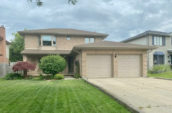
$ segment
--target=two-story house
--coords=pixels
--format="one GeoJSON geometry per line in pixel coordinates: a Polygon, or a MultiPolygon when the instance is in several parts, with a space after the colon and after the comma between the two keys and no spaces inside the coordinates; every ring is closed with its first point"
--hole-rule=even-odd
{"type": "Polygon", "coordinates": [[[150,46],[156,46],[157,48],[153,50],[148,51],[148,60],[147,58],[148,64],[147,62],[148,66],[148,69],[151,69],[154,65],[161,64],[170,64],[171,66],[172,62],[172,39],[170,33],[155,31],[148,31],[144,32],[133,37],[127,39],[121,42],[123,42],[128,43],[135,44],[145,45],[149,47],[150,46]]]}
{"type": "Polygon", "coordinates": [[[89,78],[106,77],[135,77],[146,76],[147,70],[147,61],[146,63],[147,55],[147,50],[153,47],[150,47],[137,45],[121,43],[117,42],[103,41],[108,35],[106,34],[94,32],[72,29],[41,29],[39,30],[30,30],[18,31],[24,38],[25,48],[24,46],[24,51],[22,51],[23,56],[23,60],[29,62],[34,63],[38,66],[35,71],[30,71],[29,74],[32,75],[39,75],[41,72],[38,65],[42,56],[56,54],[63,56],[67,62],[67,66],[63,73],[66,75],[74,74],[75,70],[75,66],[76,62],[79,62],[80,70],[80,76],[89,78]],[[125,66],[129,64],[131,66],[125,66]]]}

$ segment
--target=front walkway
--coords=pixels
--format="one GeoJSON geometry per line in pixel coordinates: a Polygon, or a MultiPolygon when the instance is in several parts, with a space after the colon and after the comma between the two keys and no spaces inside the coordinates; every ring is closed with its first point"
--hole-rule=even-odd
{"type": "Polygon", "coordinates": [[[97,86],[102,89],[106,92],[123,102],[130,106],[136,110],[140,112],[147,113],[172,113],[172,81],[168,80],[157,79],[149,78],[110,78],[106,79],[88,79],[87,81],[97,86]]]}

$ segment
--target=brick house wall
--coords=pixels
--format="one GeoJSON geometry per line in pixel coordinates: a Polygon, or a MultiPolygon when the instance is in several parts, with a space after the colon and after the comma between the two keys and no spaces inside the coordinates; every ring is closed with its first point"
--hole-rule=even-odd
{"type": "Polygon", "coordinates": [[[0,77],[4,76],[5,74],[6,76],[6,72],[7,74],[10,70],[10,68],[8,64],[8,59],[6,53],[6,40],[5,31],[5,27],[4,26],[0,26],[0,77]]]}
{"type": "Polygon", "coordinates": [[[8,60],[6,56],[6,40],[5,31],[5,27],[4,26],[0,26],[0,35],[1,39],[0,44],[0,63],[8,63],[8,60]]]}

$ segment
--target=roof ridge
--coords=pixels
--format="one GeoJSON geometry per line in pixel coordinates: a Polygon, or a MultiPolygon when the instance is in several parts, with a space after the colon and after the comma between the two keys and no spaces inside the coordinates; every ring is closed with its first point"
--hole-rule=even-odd
{"type": "Polygon", "coordinates": [[[107,37],[108,35],[108,34],[96,32],[90,31],[82,30],[71,28],[48,28],[46,29],[34,29],[30,30],[18,31],[18,33],[23,34],[42,34],[40,33],[48,34],[52,34],[67,35],[81,35],[96,36],[100,36],[107,37]]]}
{"type": "Polygon", "coordinates": [[[151,35],[159,35],[166,36],[170,36],[170,34],[166,32],[158,31],[152,30],[148,30],[144,32],[143,32],[131,37],[126,39],[120,42],[126,42],[132,40],[134,40],[140,38],[144,36],[151,35]]]}

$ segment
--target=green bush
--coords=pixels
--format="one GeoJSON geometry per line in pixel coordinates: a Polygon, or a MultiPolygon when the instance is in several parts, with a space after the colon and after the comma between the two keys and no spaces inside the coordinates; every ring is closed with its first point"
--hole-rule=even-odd
{"type": "Polygon", "coordinates": [[[80,78],[80,74],[76,73],[74,74],[74,78],[80,78]]]}
{"type": "Polygon", "coordinates": [[[64,58],[58,55],[48,55],[50,56],[45,56],[41,58],[39,66],[45,74],[51,74],[53,76],[57,73],[61,72],[65,69],[66,65],[66,62],[64,58]]]}
{"type": "Polygon", "coordinates": [[[56,74],[54,77],[54,79],[59,79],[57,80],[64,79],[64,75],[62,74],[56,74]]]}
{"type": "Polygon", "coordinates": [[[153,73],[151,74],[155,73],[159,73],[171,71],[171,69],[169,65],[155,65],[155,67],[154,65],[152,69],[147,72],[149,73],[153,73]]]}
{"type": "Polygon", "coordinates": [[[8,80],[21,79],[24,77],[20,74],[18,73],[9,73],[5,75],[5,79],[8,80]]]}

